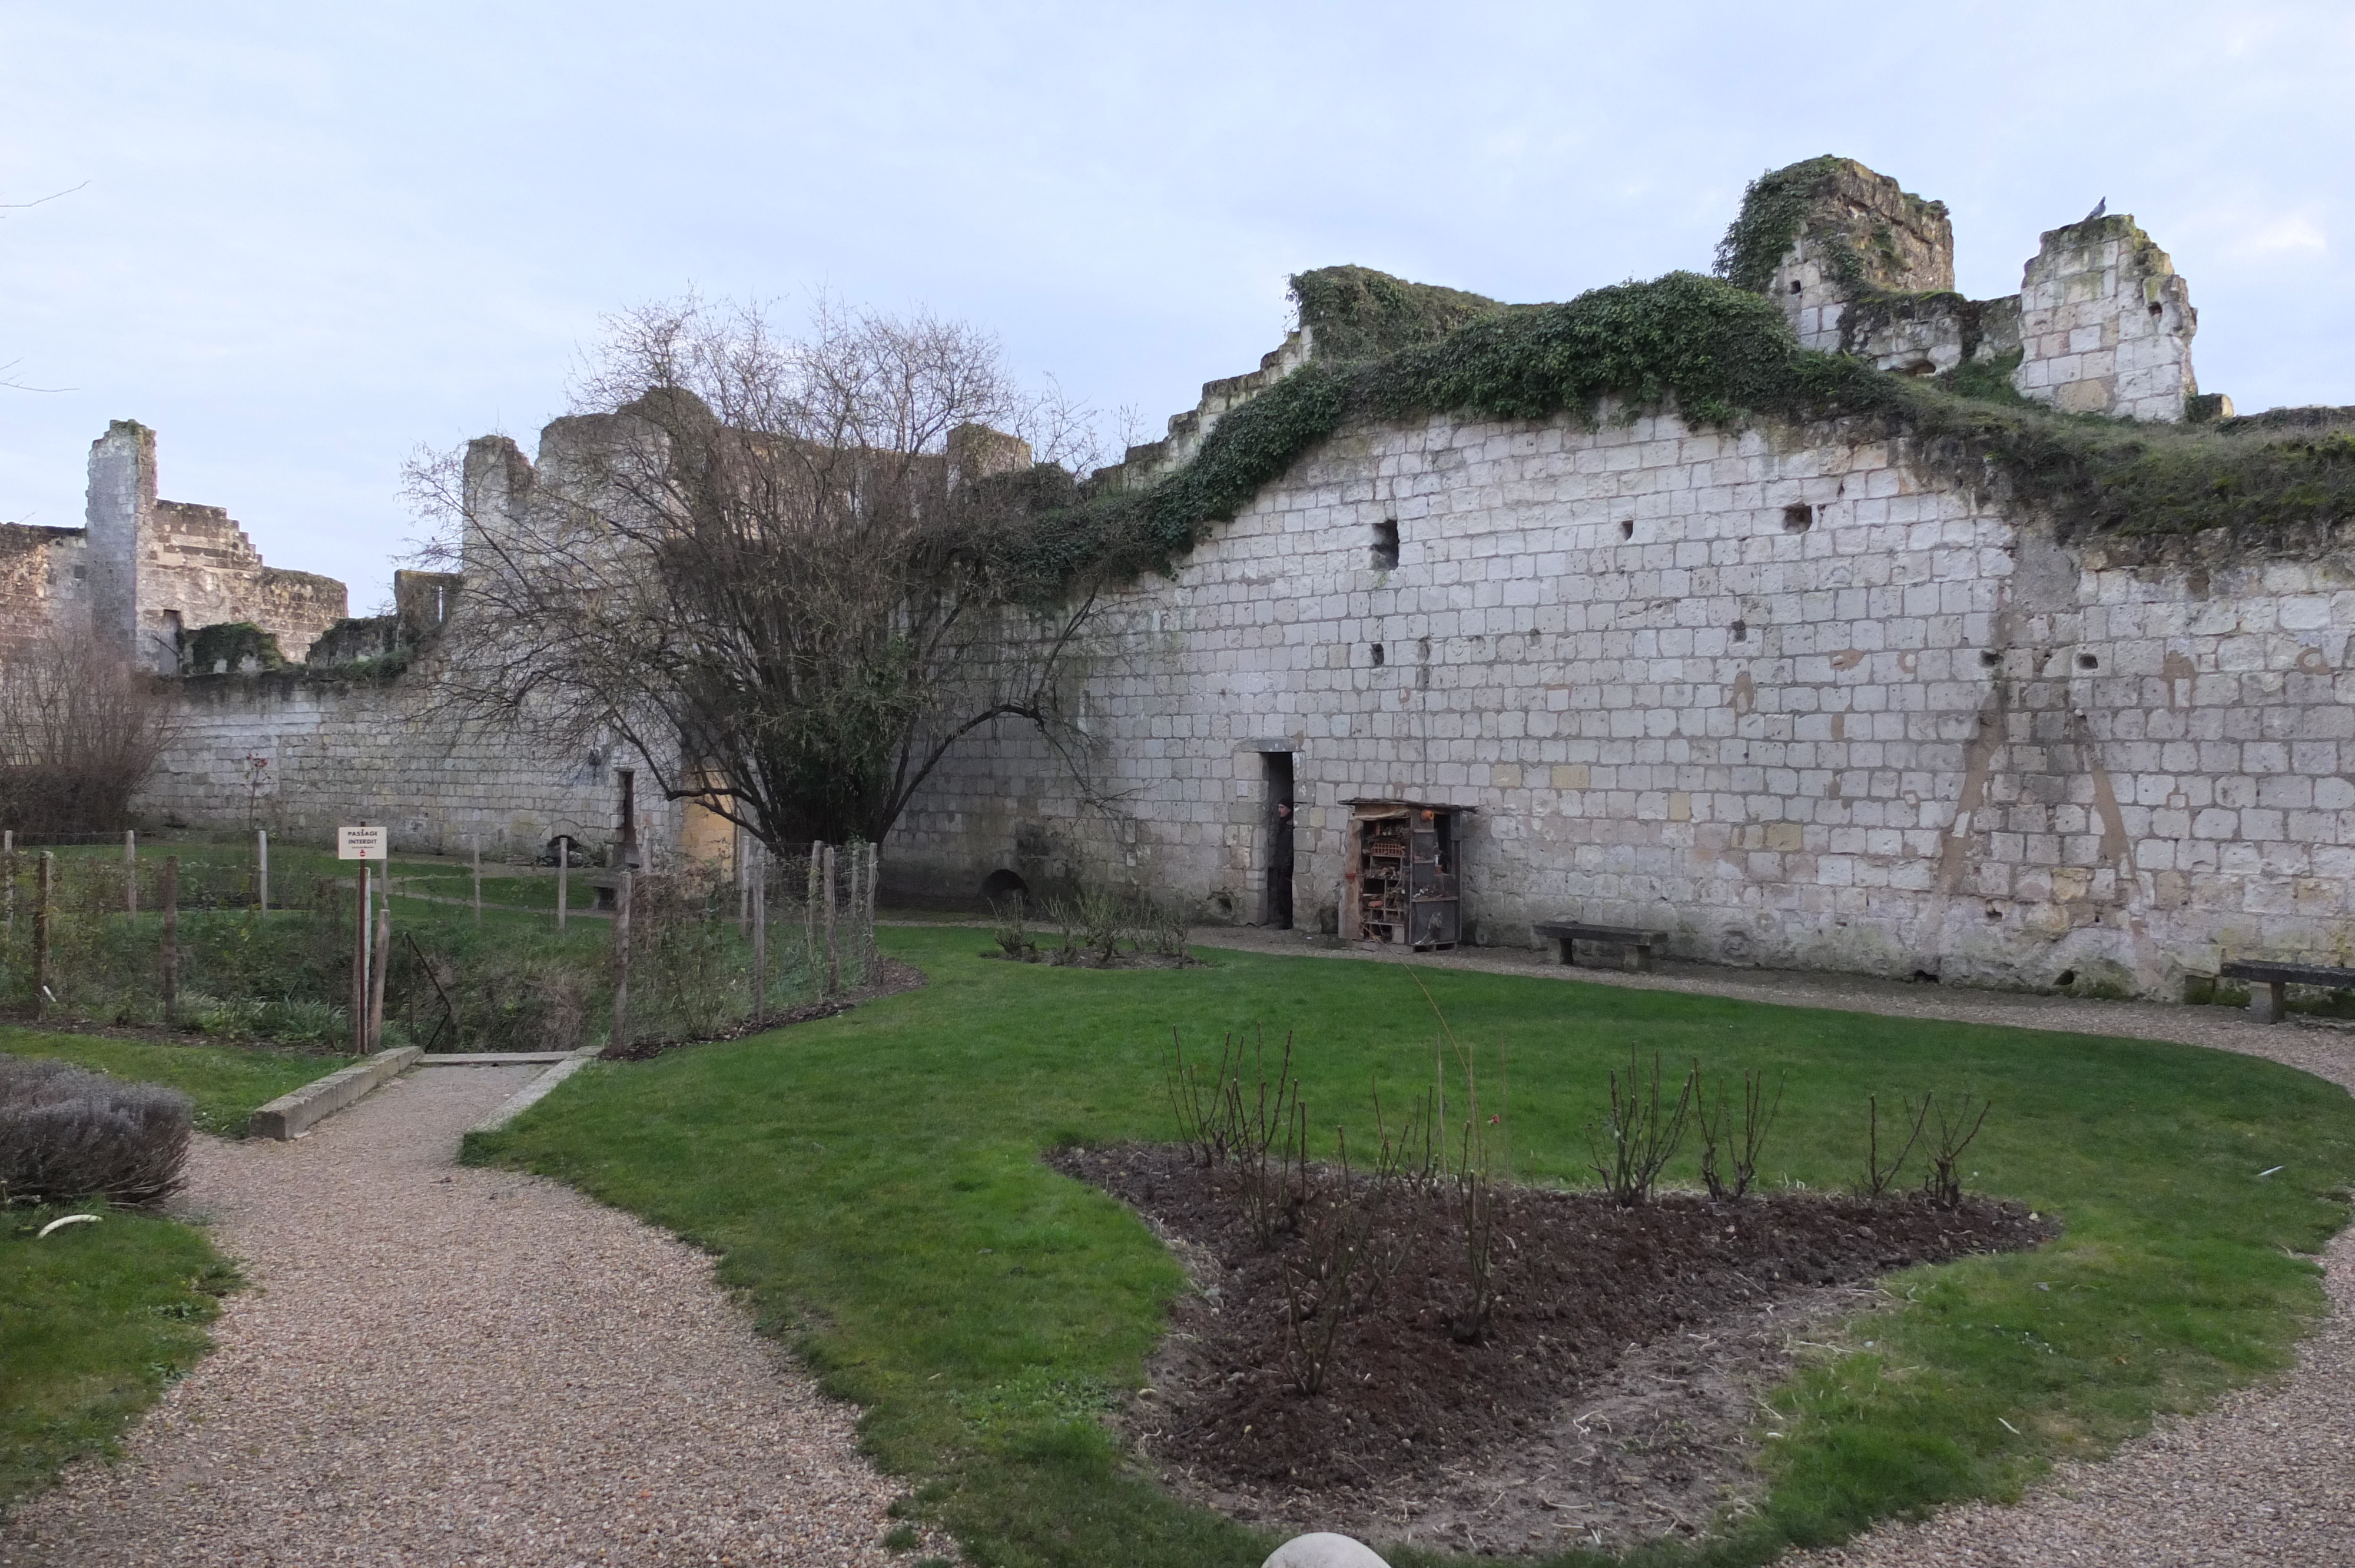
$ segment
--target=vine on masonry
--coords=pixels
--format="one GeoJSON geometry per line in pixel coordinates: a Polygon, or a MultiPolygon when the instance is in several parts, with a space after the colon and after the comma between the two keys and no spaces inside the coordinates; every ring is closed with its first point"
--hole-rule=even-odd
{"type": "Polygon", "coordinates": [[[1170,569],[1212,524],[1230,520],[1310,450],[1353,423],[1394,422],[1445,415],[1529,421],[1565,414],[1593,429],[1610,408],[1621,418],[1666,408],[1701,428],[1849,421],[1861,436],[1899,440],[1915,465],[2051,518],[2062,535],[2183,535],[2218,527],[2273,534],[2355,519],[2355,410],[2298,410],[2209,426],[2163,425],[2061,413],[2019,397],[2002,366],[1972,363],[1933,381],[1889,375],[1855,357],[1801,350],[1776,302],[1721,280],[1677,271],[1656,280],[1596,289],[1561,304],[1507,307],[1476,314],[1435,341],[1415,341],[1435,320],[1431,302],[1352,280],[1359,302],[1405,301],[1397,319],[1359,322],[1365,341],[1407,344],[1374,359],[1317,359],[1220,418],[1191,461],[1146,489],[1041,492],[1023,527],[1007,535],[1002,564],[1039,603],[1094,585],[1170,569]]]}

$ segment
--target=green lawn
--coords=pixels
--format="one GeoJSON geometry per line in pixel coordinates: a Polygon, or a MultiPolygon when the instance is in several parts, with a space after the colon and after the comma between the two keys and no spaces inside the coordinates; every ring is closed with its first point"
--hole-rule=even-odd
{"type": "MultiPolygon", "coordinates": [[[[0,1507],[43,1484],[71,1458],[108,1450],[115,1435],[203,1354],[208,1342],[203,1325],[218,1312],[218,1298],[237,1284],[235,1271],[218,1256],[200,1230],[161,1215],[109,1208],[99,1224],[69,1227],[40,1241],[40,1226],[72,1208],[0,1208],[0,1507]]],[[[335,1060],[275,1050],[160,1044],[0,1027],[0,1054],[66,1059],[123,1078],[169,1085],[191,1095],[199,1127],[240,1137],[253,1108],[342,1065],[335,1060]]]]}
{"type": "MultiPolygon", "coordinates": [[[[1103,973],[981,961],[977,931],[886,930],[886,948],[925,967],[932,985],[818,1024],[583,1073],[506,1133],[475,1141],[472,1155],[552,1173],[703,1245],[838,1392],[864,1404],[872,1449],[983,1564],[1252,1564],[1270,1543],[1166,1498],[1131,1469],[1095,1416],[1138,1376],[1180,1272],[1142,1225],[1111,1200],[1048,1171],[1037,1155],[1058,1143],[1169,1136],[1161,1068],[1173,1024],[1199,1048],[1226,1030],[1295,1031],[1312,1119],[1366,1131],[1368,1075],[1402,1095],[1432,1071],[1433,1020],[1407,970],[1387,965],[1219,952],[1206,969],[1103,973]]],[[[1789,1097],[1765,1161],[1773,1181],[1842,1186],[1860,1162],[1865,1095],[1976,1091],[1995,1098],[1970,1184],[2063,1216],[2067,1234],[2045,1251],[1914,1271],[1895,1284],[1913,1304],[1873,1325],[1877,1348],[1828,1358],[1780,1393],[1768,1504],[1709,1552],[1710,1562],[1761,1562],[1789,1542],[1835,1540],[1876,1517],[1969,1495],[2008,1495],[2052,1457],[2099,1451],[2147,1423],[2282,1365],[2322,1299],[2313,1255],[2346,1217],[2340,1189],[2355,1172],[2355,1102],[2331,1085],[2274,1065],[2190,1047],[1793,1009],[1549,980],[1423,970],[1458,1037],[1478,1049],[1495,1105],[1508,1092],[1516,1166],[1525,1180],[1583,1183],[1586,1123],[1630,1046],[1715,1069],[1789,1069],[1789,1097]]]]}

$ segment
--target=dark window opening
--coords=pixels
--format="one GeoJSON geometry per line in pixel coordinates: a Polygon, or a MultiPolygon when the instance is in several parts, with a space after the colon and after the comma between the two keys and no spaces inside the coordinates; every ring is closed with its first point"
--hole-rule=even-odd
{"type": "Polygon", "coordinates": [[[1783,527],[1788,533],[1802,533],[1807,531],[1815,522],[1815,507],[1806,503],[1793,503],[1783,508],[1783,527]]]}
{"type": "Polygon", "coordinates": [[[1386,657],[1384,644],[1377,642],[1370,645],[1371,662],[1374,666],[1379,667],[1384,665],[1386,657]]]}
{"type": "Polygon", "coordinates": [[[1396,519],[1386,519],[1374,524],[1370,563],[1375,570],[1395,569],[1400,561],[1400,529],[1396,519]]]}

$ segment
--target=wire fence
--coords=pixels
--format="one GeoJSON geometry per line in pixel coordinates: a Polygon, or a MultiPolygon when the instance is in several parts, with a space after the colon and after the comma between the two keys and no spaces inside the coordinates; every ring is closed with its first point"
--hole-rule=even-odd
{"type": "Polygon", "coordinates": [[[370,868],[365,906],[357,870],[314,852],[269,848],[236,845],[26,847],[0,842],[0,1014],[58,1023],[150,1026],[357,1051],[412,1044],[432,1052],[551,1052],[601,1045],[618,1054],[748,1032],[860,989],[877,973],[873,923],[879,867],[872,846],[813,846],[810,854],[772,855],[756,845],[719,864],[690,860],[610,872],[566,872],[562,899],[543,908],[483,899],[481,873],[444,864],[370,868]]]}

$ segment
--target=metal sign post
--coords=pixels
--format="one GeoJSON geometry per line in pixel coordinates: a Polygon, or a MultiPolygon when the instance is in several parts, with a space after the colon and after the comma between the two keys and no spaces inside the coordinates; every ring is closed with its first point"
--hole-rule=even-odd
{"type": "Polygon", "coordinates": [[[355,1054],[366,1054],[369,1040],[369,977],[371,970],[371,899],[370,865],[387,859],[389,831],[381,825],[340,826],[337,831],[337,858],[360,862],[357,886],[357,913],[351,1013],[355,1054]]]}

